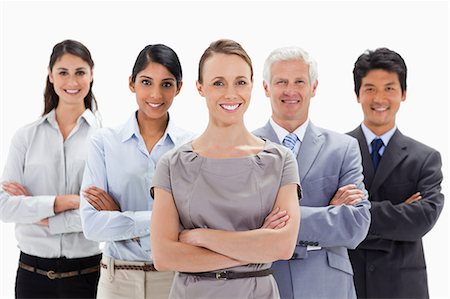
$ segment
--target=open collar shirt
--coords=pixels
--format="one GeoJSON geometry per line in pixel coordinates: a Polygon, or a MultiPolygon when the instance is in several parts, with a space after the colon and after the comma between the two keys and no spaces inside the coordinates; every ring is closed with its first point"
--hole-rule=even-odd
{"type": "Polygon", "coordinates": [[[92,137],[82,186],[82,190],[90,186],[95,186],[104,190],[117,202],[121,211],[98,211],[81,195],[81,213],[84,231],[88,238],[97,241],[106,242],[102,253],[108,257],[121,260],[132,261],[151,261],[150,244],[150,223],[153,200],[149,192],[157,163],[163,154],[193,139],[194,134],[176,127],[170,118],[165,132],[149,154],[139,128],[136,113],[123,125],[114,129],[106,128],[101,130],[92,137]]]}
{"type": "Polygon", "coordinates": [[[0,219],[5,222],[11,222],[16,223],[15,230],[18,246],[22,252],[35,256],[46,258],[75,258],[91,256],[100,253],[98,243],[86,239],[83,234],[80,217],[78,209],[54,214],[54,203],[57,195],[78,194],[80,190],[85,163],[88,140],[98,126],[95,115],[87,108],[84,113],[80,116],[75,127],[65,141],[56,120],[55,109],[43,116],[39,120],[20,129],[12,139],[1,182],[16,182],[25,186],[31,196],[11,196],[0,188],[0,219]],[[46,218],[50,221],[48,226],[36,224],[41,220],[46,218]]]}

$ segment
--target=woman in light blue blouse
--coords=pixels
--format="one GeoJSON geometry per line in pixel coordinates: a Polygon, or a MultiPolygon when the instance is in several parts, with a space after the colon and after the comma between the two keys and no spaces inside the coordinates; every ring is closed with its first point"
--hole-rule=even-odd
{"type": "Polygon", "coordinates": [[[173,272],[156,272],[153,266],[150,251],[150,229],[149,224],[153,201],[149,192],[157,162],[164,153],[191,140],[195,136],[175,126],[167,111],[182,87],[182,70],[177,54],[170,48],[164,45],[158,44],[146,46],[138,56],[129,79],[129,88],[136,96],[138,109],[125,124],[113,129],[103,129],[93,136],[90,146],[83,180],[81,202],[81,214],[84,233],[88,239],[105,242],[101,267],[101,274],[98,290],[98,298],[167,298],[173,277],[173,272]]]}
{"type": "Polygon", "coordinates": [[[13,138],[2,178],[2,188],[0,188],[0,219],[6,222],[14,222],[18,246],[21,252],[16,279],[16,298],[95,298],[99,274],[100,250],[97,242],[89,241],[84,237],[78,208],[80,201],[79,194],[85,163],[87,140],[99,126],[93,113],[97,106],[92,90],[94,62],[88,49],[81,43],[71,40],[65,40],[55,45],[50,58],[47,81],[44,96],[44,112],[40,119],[20,129],[13,138]]]}

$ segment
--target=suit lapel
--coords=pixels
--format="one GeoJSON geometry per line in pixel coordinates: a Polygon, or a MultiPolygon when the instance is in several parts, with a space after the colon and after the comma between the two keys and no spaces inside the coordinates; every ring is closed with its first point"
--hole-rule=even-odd
{"type": "Polygon", "coordinates": [[[397,166],[398,164],[408,156],[407,147],[406,143],[404,141],[403,136],[398,128],[390,140],[384,152],[377,170],[374,177],[372,184],[369,189],[369,194],[373,194],[381,185],[397,166]]]}
{"type": "Polygon", "coordinates": [[[310,122],[306,130],[297,158],[300,178],[302,184],[304,179],[310,170],[322,147],[324,143],[324,138],[318,128],[310,122]]]}
{"type": "Polygon", "coordinates": [[[265,126],[260,129],[255,131],[255,134],[265,138],[275,143],[280,144],[278,137],[275,132],[269,121],[268,121],[265,126]]]}
{"type": "Polygon", "coordinates": [[[374,170],[371,158],[365,137],[365,136],[361,128],[361,126],[360,126],[351,132],[349,134],[357,139],[359,144],[360,149],[362,158],[364,181],[367,190],[369,190],[372,184],[374,177],[374,170]]]}

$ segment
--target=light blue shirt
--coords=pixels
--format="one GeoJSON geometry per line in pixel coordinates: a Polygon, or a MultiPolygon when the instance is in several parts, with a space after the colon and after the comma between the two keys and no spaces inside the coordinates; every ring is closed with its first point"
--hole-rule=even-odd
{"type": "Polygon", "coordinates": [[[378,136],[371,131],[364,123],[361,123],[361,127],[365,137],[368,145],[369,152],[371,155],[372,149],[371,143],[375,138],[379,138],[383,141],[383,145],[378,152],[382,156],[384,152],[387,145],[394,134],[397,128],[397,126],[395,126],[390,130],[380,136],[378,136]]]}
{"type": "Polygon", "coordinates": [[[81,195],[80,211],[84,234],[88,239],[106,242],[103,251],[103,255],[116,259],[130,261],[151,261],[150,244],[150,223],[153,200],[149,193],[157,162],[163,154],[193,139],[196,135],[174,126],[170,119],[164,134],[149,154],[137,123],[136,112],[130,119],[123,125],[114,129],[103,129],[93,136],[88,150],[88,154],[81,191],[90,186],[95,186],[104,190],[113,197],[122,211],[98,211],[81,195]],[[139,241],[131,239],[139,237],[139,241]]]}
{"type": "MultiPolygon", "coordinates": [[[[300,142],[296,142],[296,145],[295,145],[293,150],[292,150],[295,156],[297,156],[307,128],[309,123],[309,119],[307,119],[302,125],[295,129],[292,133],[296,134],[300,142]]],[[[269,121],[279,140],[280,144],[283,144],[284,139],[290,132],[276,123],[273,119],[271,117],[269,121]]]]}

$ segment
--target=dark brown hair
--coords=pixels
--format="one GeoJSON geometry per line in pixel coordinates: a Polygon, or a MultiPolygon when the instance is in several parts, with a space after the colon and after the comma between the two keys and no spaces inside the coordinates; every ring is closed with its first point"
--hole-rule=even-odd
{"type": "MultiPolygon", "coordinates": [[[[87,63],[92,71],[94,64],[89,51],[83,44],[77,41],[73,40],[64,40],[54,46],[52,53],[50,57],[49,68],[51,72],[55,63],[65,54],[71,54],[76,56],[80,58],[87,63]]],[[[54,89],[53,83],[50,82],[49,77],[47,75],[46,87],[44,93],[44,111],[42,115],[46,114],[57,107],[59,102],[59,97],[56,93],[54,89]]],[[[98,109],[98,106],[94,95],[92,91],[93,81],[90,84],[90,88],[88,93],[84,99],[84,104],[86,109],[89,109],[94,112],[98,109]]]]}

